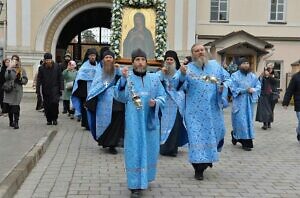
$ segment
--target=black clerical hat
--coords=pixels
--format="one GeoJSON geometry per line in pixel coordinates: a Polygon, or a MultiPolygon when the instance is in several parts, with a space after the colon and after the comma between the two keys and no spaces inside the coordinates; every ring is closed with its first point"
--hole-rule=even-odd
{"type": "Polygon", "coordinates": [[[103,52],[103,58],[108,55],[113,56],[111,57],[115,58],[115,54],[111,51],[109,50],[107,50],[103,52]]]}
{"type": "Polygon", "coordinates": [[[138,57],[144,57],[147,61],[147,57],[145,52],[139,48],[135,50],[134,50],[131,55],[132,59],[132,62],[134,62],[135,58],[138,57]]]}
{"type": "Polygon", "coordinates": [[[180,67],[180,61],[179,60],[176,52],[172,50],[168,50],[165,54],[164,59],[165,61],[168,57],[172,57],[175,61],[176,65],[176,69],[179,69],[180,67]]]}
{"type": "Polygon", "coordinates": [[[239,66],[244,63],[247,62],[249,63],[249,59],[245,57],[240,57],[242,58],[239,58],[238,62],[238,66],[239,66]]]}
{"type": "Polygon", "coordinates": [[[47,52],[47,53],[44,54],[44,58],[45,60],[48,59],[52,59],[52,54],[47,52]]]}

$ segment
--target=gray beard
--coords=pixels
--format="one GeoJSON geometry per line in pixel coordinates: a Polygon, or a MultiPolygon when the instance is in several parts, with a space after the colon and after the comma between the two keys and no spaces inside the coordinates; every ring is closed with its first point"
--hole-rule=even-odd
{"type": "Polygon", "coordinates": [[[108,74],[103,72],[102,75],[102,80],[105,81],[111,81],[113,79],[114,75],[112,74],[108,74]]]}
{"type": "Polygon", "coordinates": [[[108,66],[104,64],[103,67],[102,77],[105,79],[106,78],[112,78],[112,77],[114,74],[114,68],[111,64],[111,66],[108,66]],[[107,68],[108,67],[110,68],[107,68]]]}
{"type": "Polygon", "coordinates": [[[135,71],[139,73],[143,73],[146,72],[147,69],[145,68],[134,68],[135,71]]]}
{"type": "Polygon", "coordinates": [[[174,64],[165,64],[165,67],[168,69],[167,74],[167,75],[172,76],[175,74],[176,70],[176,65],[174,64]]]}
{"type": "Polygon", "coordinates": [[[199,67],[202,67],[208,63],[208,58],[204,56],[203,56],[199,58],[194,58],[193,60],[195,64],[199,67]]]}

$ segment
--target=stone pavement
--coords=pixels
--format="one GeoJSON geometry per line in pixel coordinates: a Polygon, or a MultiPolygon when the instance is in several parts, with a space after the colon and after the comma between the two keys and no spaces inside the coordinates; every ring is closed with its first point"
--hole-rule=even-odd
{"type": "Polygon", "coordinates": [[[52,128],[48,127],[45,127],[44,123],[43,114],[40,112],[35,111],[35,94],[29,93],[25,93],[21,104],[20,129],[15,130],[8,126],[8,117],[0,116],[0,167],[0,181],[2,181],[14,167],[34,145],[38,142],[41,137],[45,136],[47,132],[52,128]]]}
{"type": "MultiPolygon", "coordinates": [[[[158,168],[157,179],[151,184],[149,189],[143,192],[144,197],[239,197],[282,197],[293,198],[300,197],[300,145],[296,140],[295,128],[296,124],[296,116],[291,107],[286,111],[278,104],[275,111],[276,121],[271,130],[263,131],[259,123],[255,123],[257,136],[254,142],[255,148],[250,152],[243,151],[240,145],[232,146],[230,139],[230,109],[226,110],[225,114],[227,129],[228,130],[223,151],[220,157],[220,162],[215,164],[213,168],[204,172],[204,181],[196,181],[193,177],[193,169],[187,161],[187,149],[182,147],[177,158],[160,157],[158,168]]],[[[60,115],[58,127],[59,131],[42,158],[23,184],[14,198],[44,197],[91,198],[116,198],[129,197],[130,193],[127,188],[125,175],[122,148],[117,156],[108,154],[92,140],[91,135],[80,127],[79,123],[68,119],[66,115],[60,115]]]]}

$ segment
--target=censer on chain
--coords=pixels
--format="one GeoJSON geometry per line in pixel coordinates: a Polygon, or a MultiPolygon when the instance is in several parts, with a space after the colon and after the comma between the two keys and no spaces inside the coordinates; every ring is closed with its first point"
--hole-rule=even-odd
{"type": "Polygon", "coordinates": [[[128,85],[129,83],[129,86],[128,87],[131,94],[131,98],[133,102],[137,109],[141,109],[142,107],[142,101],[140,96],[134,91],[133,86],[133,82],[129,81],[128,85]]]}

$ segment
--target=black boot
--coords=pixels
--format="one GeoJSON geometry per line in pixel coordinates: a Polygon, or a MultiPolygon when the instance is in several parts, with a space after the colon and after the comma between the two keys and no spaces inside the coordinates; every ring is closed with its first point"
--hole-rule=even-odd
{"type": "Polygon", "coordinates": [[[232,143],[234,145],[238,144],[237,143],[237,141],[233,136],[233,131],[231,131],[232,143]]]}
{"type": "Polygon", "coordinates": [[[131,194],[130,198],[140,198],[141,196],[141,190],[139,189],[131,189],[131,194]]]}
{"type": "Polygon", "coordinates": [[[109,153],[114,155],[118,153],[115,147],[109,147],[109,153]]]}
{"type": "Polygon", "coordinates": [[[14,118],[14,129],[19,129],[19,123],[18,125],[19,117],[19,113],[18,112],[13,114],[14,118]]]}
{"type": "Polygon", "coordinates": [[[272,123],[268,122],[267,127],[270,128],[271,128],[271,124],[272,123]]]}
{"type": "Polygon", "coordinates": [[[197,180],[202,180],[204,179],[203,174],[203,173],[205,169],[204,170],[201,166],[201,164],[197,163],[192,163],[193,167],[194,167],[195,173],[194,178],[197,180]]]}
{"type": "Polygon", "coordinates": [[[14,127],[13,114],[14,113],[8,113],[9,117],[9,125],[10,127],[14,127]]]}
{"type": "Polygon", "coordinates": [[[14,124],[14,129],[19,129],[19,126],[18,121],[15,121],[14,124]]]}
{"type": "Polygon", "coordinates": [[[264,122],[262,128],[263,130],[267,130],[268,127],[266,122],[264,122]]]}

